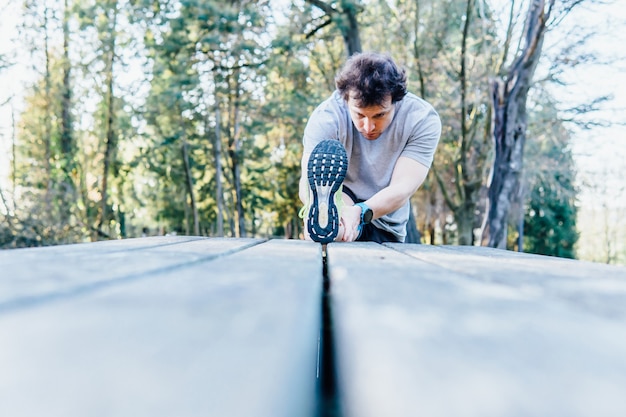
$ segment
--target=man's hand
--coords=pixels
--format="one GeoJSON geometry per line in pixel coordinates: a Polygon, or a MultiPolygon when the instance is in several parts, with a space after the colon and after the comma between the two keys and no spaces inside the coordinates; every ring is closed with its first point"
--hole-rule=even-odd
{"type": "Polygon", "coordinates": [[[347,242],[351,242],[356,240],[359,236],[359,228],[361,221],[361,208],[357,206],[351,205],[345,205],[343,209],[341,221],[343,225],[343,236],[341,240],[347,242]]]}

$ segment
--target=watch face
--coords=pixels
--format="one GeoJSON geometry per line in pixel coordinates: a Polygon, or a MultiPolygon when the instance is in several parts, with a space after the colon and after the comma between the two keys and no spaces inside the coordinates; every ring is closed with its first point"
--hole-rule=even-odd
{"type": "Polygon", "coordinates": [[[367,224],[371,222],[373,216],[373,212],[372,210],[368,208],[363,214],[363,222],[367,224]]]}

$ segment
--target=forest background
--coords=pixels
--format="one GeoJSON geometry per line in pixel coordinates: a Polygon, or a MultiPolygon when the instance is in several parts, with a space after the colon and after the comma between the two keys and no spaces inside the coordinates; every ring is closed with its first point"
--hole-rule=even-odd
{"type": "Polygon", "coordinates": [[[433,104],[443,120],[443,133],[429,177],[412,199],[411,239],[428,244],[487,245],[563,257],[626,264],[625,122],[624,57],[621,51],[625,22],[619,18],[616,2],[595,0],[499,1],[475,0],[100,0],[1,0],[0,5],[0,201],[0,247],[11,248],[165,234],[300,238],[302,230],[297,193],[302,133],[310,112],[334,90],[333,77],[348,55],[362,49],[390,53],[408,72],[410,90],[433,104]]]}

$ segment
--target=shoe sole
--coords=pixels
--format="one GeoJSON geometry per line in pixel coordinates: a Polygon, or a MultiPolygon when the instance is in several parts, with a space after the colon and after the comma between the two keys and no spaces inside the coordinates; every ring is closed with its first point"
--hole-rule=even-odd
{"type": "Polygon", "coordinates": [[[334,196],[341,186],[347,172],[348,162],[347,154],[341,143],[336,140],[324,140],[315,147],[309,159],[307,167],[308,180],[312,194],[312,201],[307,222],[307,230],[312,240],[322,243],[332,242],[338,234],[340,218],[337,206],[334,200],[334,196]]]}

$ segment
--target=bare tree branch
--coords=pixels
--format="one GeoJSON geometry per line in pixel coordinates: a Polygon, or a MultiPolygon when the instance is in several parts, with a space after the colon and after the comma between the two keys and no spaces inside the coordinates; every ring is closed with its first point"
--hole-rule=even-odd
{"type": "Polygon", "coordinates": [[[336,9],[329,4],[323,1],[319,0],[306,0],[306,2],[322,10],[325,14],[329,15],[333,15],[333,14],[338,12],[337,9],[336,9]]]}
{"type": "Polygon", "coordinates": [[[305,38],[308,39],[314,35],[320,30],[329,25],[332,23],[332,18],[329,16],[327,16],[327,20],[324,21],[318,25],[310,31],[305,35],[305,38]]]}

